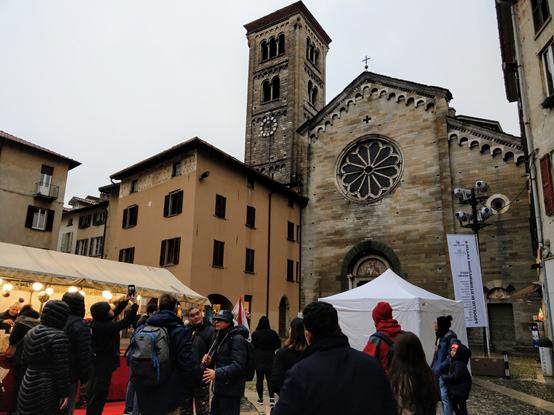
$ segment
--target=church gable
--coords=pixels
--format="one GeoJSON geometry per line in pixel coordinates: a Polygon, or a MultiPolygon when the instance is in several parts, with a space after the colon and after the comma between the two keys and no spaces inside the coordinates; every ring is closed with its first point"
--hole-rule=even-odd
{"type": "Polygon", "coordinates": [[[488,154],[492,157],[501,156],[505,162],[512,162],[517,165],[525,160],[524,152],[521,143],[520,138],[501,132],[486,128],[476,123],[469,122],[462,120],[457,117],[447,117],[448,137],[449,142],[456,140],[459,146],[465,147],[468,151],[478,146],[480,154],[488,154]]]}
{"type": "Polygon", "coordinates": [[[452,97],[451,93],[446,89],[438,87],[428,86],[385,76],[369,72],[364,72],[348,86],[317,114],[311,119],[304,123],[298,130],[301,135],[310,130],[310,142],[318,138],[319,134],[329,131],[337,121],[345,117],[358,103],[373,97],[403,105],[413,110],[429,112],[435,112],[436,100],[441,98],[449,101],[452,97]]]}

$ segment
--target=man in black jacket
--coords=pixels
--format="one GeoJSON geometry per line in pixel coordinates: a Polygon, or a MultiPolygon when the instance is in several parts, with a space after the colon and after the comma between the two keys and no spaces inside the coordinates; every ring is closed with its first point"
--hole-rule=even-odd
{"type": "Polygon", "coordinates": [[[63,295],[62,300],[69,306],[70,310],[68,319],[64,329],[69,339],[70,344],[69,359],[69,368],[70,384],[68,404],[66,408],[67,414],[73,415],[75,407],[75,402],[79,384],[79,380],[84,389],[89,380],[91,372],[91,337],[89,323],[84,319],[85,313],[85,307],[84,296],[77,292],[68,292],[63,295]]]}
{"type": "Polygon", "coordinates": [[[211,324],[207,318],[203,316],[201,310],[197,307],[191,307],[188,311],[188,319],[190,323],[189,327],[192,331],[192,345],[194,356],[198,365],[198,369],[185,403],[181,406],[180,415],[193,415],[193,398],[195,405],[197,415],[208,415],[210,412],[209,399],[209,384],[205,384],[202,379],[203,375],[203,370],[201,364],[202,357],[207,354],[215,334],[216,330],[211,324]]]}
{"type": "Polygon", "coordinates": [[[353,349],[349,346],[348,339],[340,330],[337,312],[331,304],[320,302],[315,302],[306,306],[303,311],[306,337],[309,345],[304,351],[301,359],[287,372],[278,402],[271,412],[272,415],[334,415],[338,414],[365,415],[397,415],[397,405],[388,379],[381,365],[377,359],[362,352],[353,349]]]}
{"type": "Polygon", "coordinates": [[[86,415],[101,415],[107,398],[113,372],[119,367],[120,343],[120,331],[131,325],[135,318],[138,309],[137,300],[137,294],[131,297],[127,296],[113,311],[108,302],[100,302],[96,303],[91,306],[91,312],[93,319],[90,324],[92,332],[92,373],[88,390],[88,402],[86,415]],[[127,307],[129,299],[134,303],[131,307],[126,317],[119,321],[113,321],[127,307]]]}

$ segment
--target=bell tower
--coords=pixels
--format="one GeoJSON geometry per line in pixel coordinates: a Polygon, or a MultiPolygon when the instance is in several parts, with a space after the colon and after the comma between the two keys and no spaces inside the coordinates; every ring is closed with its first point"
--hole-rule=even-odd
{"type": "Polygon", "coordinates": [[[303,3],[300,1],[245,25],[249,49],[249,64],[245,153],[244,159],[246,164],[282,183],[298,190],[302,189],[302,182],[305,176],[307,143],[302,142],[301,137],[296,131],[303,123],[317,114],[325,106],[326,57],[331,39],[303,3]]]}

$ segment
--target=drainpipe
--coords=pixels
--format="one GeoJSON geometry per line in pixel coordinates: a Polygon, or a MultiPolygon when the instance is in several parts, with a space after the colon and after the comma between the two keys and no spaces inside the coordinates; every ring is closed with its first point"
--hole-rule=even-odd
{"type": "Polygon", "coordinates": [[[269,317],[269,301],[270,279],[270,265],[271,247],[270,249],[271,243],[271,222],[272,194],[278,189],[276,188],[269,193],[268,221],[268,232],[267,255],[267,277],[266,300],[266,317],[269,317]]]}
{"type": "Polygon", "coordinates": [[[308,202],[307,200],[300,208],[300,241],[297,241],[301,244],[300,245],[299,268],[300,272],[299,288],[298,311],[299,313],[302,312],[302,288],[303,284],[302,271],[302,229],[303,231],[302,224],[303,222],[302,213],[304,209],[307,206],[308,202]]]}

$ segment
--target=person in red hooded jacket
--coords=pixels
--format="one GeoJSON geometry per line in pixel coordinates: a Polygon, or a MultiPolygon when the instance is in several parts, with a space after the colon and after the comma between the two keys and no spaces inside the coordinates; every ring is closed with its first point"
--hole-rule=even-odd
{"type": "Polygon", "coordinates": [[[395,340],[397,335],[402,331],[400,326],[396,320],[392,318],[392,309],[389,303],[385,302],[379,302],[372,312],[372,316],[374,321],[377,332],[370,336],[369,340],[363,352],[375,357],[379,360],[384,369],[387,374],[389,373],[390,360],[392,360],[392,356],[389,356],[390,347],[389,342],[392,346],[395,340]]]}

